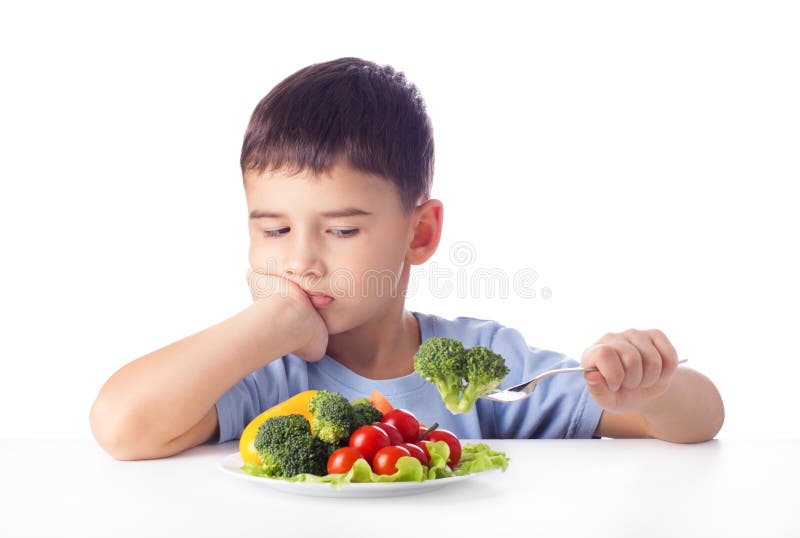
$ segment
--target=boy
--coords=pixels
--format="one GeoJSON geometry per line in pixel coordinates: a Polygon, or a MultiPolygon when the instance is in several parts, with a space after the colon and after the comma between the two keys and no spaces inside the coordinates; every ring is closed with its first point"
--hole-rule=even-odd
{"type": "Polygon", "coordinates": [[[253,416],[298,392],[313,388],[340,392],[351,400],[379,389],[397,407],[409,409],[424,423],[436,422],[461,438],[655,437],[676,442],[694,442],[714,438],[725,417],[720,395],[709,379],[688,368],[676,369],[677,355],[666,336],[658,330],[608,333],[584,351],[580,364],[597,367],[599,372],[550,378],[525,403],[505,404],[479,400],[472,412],[454,415],[447,411],[434,385],[421,379],[413,370],[413,357],[422,342],[437,335],[460,339],[467,348],[480,344],[502,354],[511,371],[500,387],[514,385],[544,370],[575,365],[575,361],[557,353],[528,346],[519,332],[492,321],[463,317],[452,320],[405,310],[404,297],[411,265],[421,265],[435,253],[442,232],[443,204],[430,196],[434,156],[432,130],[421,96],[400,72],[353,57],[308,66],[278,84],[256,107],[244,138],[241,165],[250,221],[249,284],[255,303],[227,320],[133,361],[114,374],[103,386],[91,410],[91,426],[96,439],[116,459],[140,459],[170,456],[198,444],[236,439],[253,416]]]}

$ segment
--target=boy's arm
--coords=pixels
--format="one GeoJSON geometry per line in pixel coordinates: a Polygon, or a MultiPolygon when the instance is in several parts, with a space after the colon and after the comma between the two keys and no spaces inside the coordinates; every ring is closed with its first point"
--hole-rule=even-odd
{"type": "Polygon", "coordinates": [[[659,330],[639,331],[631,329],[622,333],[608,333],[585,351],[581,362],[583,367],[597,367],[599,372],[584,373],[590,394],[604,410],[595,433],[596,436],[623,438],[651,437],[674,442],[697,442],[712,439],[721,429],[724,419],[724,408],[720,394],[712,382],[700,373],[688,368],[677,368],[677,353],[665,335],[659,330]]]}
{"type": "Polygon", "coordinates": [[[666,392],[658,398],[641,405],[639,409],[625,413],[614,413],[604,410],[594,435],[615,438],[656,438],[667,441],[687,443],[712,439],[720,430],[724,421],[724,408],[721,397],[713,383],[702,374],[686,367],[677,369],[670,385],[666,392]]]}
{"type": "Polygon", "coordinates": [[[90,420],[93,433],[100,444],[115,458],[124,460],[166,457],[207,441],[217,432],[218,424],[215,402],[235,383],[271,361],[294,350],[301,344],[302,332],[291,325],[297,318],[288,313],[295,310],[287,300],[276,295],[256,302],[227,320],[142,357],[128,364],[115,373],[102,388],[90,412],[90,420]]]}

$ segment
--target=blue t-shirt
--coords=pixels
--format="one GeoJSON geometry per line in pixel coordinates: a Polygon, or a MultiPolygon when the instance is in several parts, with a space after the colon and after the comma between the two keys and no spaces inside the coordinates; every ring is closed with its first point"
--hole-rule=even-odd
{"type": "MultiPolygon", "coordinates": [[[[393,406],[411,411],[420,421],[430,425],[435,422],[461,439],[532,438],[591,438],[598,424],[602,410],[589,394],[583,376],[577,373],[551,377],[537,386],[533,396],[520,402],[504,403],[480,399],[470,412],[453,415],[445,406],[434,384],[424,380],[416,373],[393,379],[374,380],[360,376],[327,355],[317,362],[307,362],[292,354],[288,354],[255,371],[230,388],[216,403],[219,422],[219,443],[238,438],[246,425],[261,412],[299,392],[313,389],[339,392],[351,401],[360,397],[366,397],[376,389],[386,396],[393,406]]],[[[534,377],[537,373],[551,369],[578,366],[578,362],[560,353],[528,346],[520,332],[494,321],[459,316],[452,320],[412,311],[419,322],[422,341],[435,337],[449,337],[461,341],[465,347],[484,346],[503,356],[510,371],[498,388],[513,386],[534,377]]]]}

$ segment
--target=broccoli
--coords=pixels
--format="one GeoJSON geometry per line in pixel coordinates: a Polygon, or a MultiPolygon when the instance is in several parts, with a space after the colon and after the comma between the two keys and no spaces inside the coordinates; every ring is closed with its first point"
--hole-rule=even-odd
{"type": "Polygon", "coordinates": [[[329,455],[325,443],[311,435],[310,425],[304,416],[299,414],[272,417],[260,425],[254,441],[255,448],[263,464],[263,468],[268,476],[279,477],[289,477],[303,473],[310,473],[320,475],[326,474],[327,459],[329,455]]]}
{"type": "Polygon", "coordinates": [[[282,461],[283,469],[285,477],[291,477],[299,474],[306,473],[322,476],[327,474],[327,462],[330,455],[328,444],[316,437],[309,434],[290,438],[284,447],[284,457],[282,461]]]}
{"type": "Polygon", "coordinates": [[[321,390],[314,395],[309,402],[308,410],[313,416],[311,427],[316,437],[329,444],[336,445],[349,438],[352,428],[354,416],[353,408],[348,400],[339,393],[321,390]]]}
{"type": "Polygon", "coordinates": [[[360,398],[352,402],[353,414],[353,421],[351,433],[362,426],[372,424],[379,421],[382,417],[382,413],[366,398],[360,398]]]}
{"type": "Polygon", "coordinates": [[[465,358],[466,362],[466,370],[465,374],[466,384],[462,392],[458,407],[460,412],[468,412],[480,396],[487,394],[497,387],[504,378],[508,375],[509,371],[502,356],[482,346],[476,346],[466,350],[465,358]]]}
{"type": "Polygon", "coordinates": [[[460,341],[445,337],[435,337],[427,340],[421,345],[414,358],[414,369],[423,378],[436,385],[448,410],[455,414],[470,411],[478,398],[497,387],[509,371],[502,356],[482,346],[465,349],[460,341]]]}
{"type": "Polygon", "coordinates": [[[422,343],[414,357],[414,369],[420,376],[430,382],[435,384],[447,408],[453,413],[459,412],[458,405],[466,371],[465,364],[465,351],[463,345],[460,341],[444,337],[433,337],[422,343]]]}

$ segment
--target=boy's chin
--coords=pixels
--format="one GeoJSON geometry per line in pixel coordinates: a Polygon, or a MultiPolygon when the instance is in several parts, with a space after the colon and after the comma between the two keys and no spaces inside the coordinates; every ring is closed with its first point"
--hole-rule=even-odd
{"type": "Polygon", "coordinates": [[[335,313],[328,309],[318,309],[318,312],[323,319],[327,327],[329,336],[346,333],[355,329],[362,325],[367,320],[354,319],[346,315],[339,312],[335,313]]]}
{"type": "Polygon", "coordinates": [[[317,312],[322,318],[327,328],[329,336],[341,332],[343,332],[341,316],[332,314],[328,308],[317,308],[317,312]]]}
{"type": "Polygon", "coordinates": [[[321,312],[320,313],[327,327],[329,336],[336,336],[334,335],[345,333],[351,330],[355,327],[353,323],[339,316],[333,315],[329,313],[321,312]]]}

